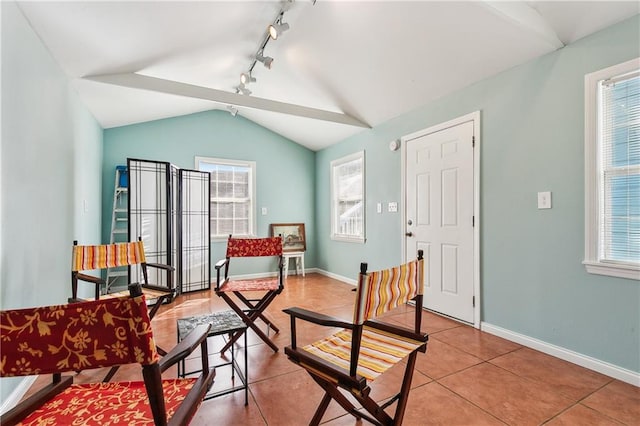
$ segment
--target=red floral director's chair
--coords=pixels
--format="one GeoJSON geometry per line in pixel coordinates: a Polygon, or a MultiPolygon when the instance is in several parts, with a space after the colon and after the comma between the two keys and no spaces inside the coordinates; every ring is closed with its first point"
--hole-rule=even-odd
{"type": "MultiPolygon", "coordinates": [[[[227,245],[226,258],[218,262],[215,266],[217,278],[216,287],[216,294],[224,299],[227,303],[260,338],[276,352],[278,348],[270,339],[254,322],[259,319],[265,322],[275,333],[279,332],[279,328],[264,315],[264,311],[275,298],[283,289],[283,271],[282,240],[280,236],[265,238],[233,238],[230,234],[227,245]],[[230,258],[264,257],[266,256],[276,257],[278,270],[276,277],[261,279],[237,280],[229,279],[230,258]],[[262,296],[257,299],[250,299],[242,293],[246,292],[262,292],[262,296]],[[244,305],[244,309],[229,295],[234,294],[244,305]],[[224,272],[221,277],[221,271],[224,267],[224,272]]],[[[243,332],[235,333],[227,344],[221,349],[222,353],[232,346],[243,332]]]]}
{"type": "Polygon", "coordinates": [[[310,424],[318,425],[332,399],[358,419],[363,418],[376,425],[401,425],[409,394],[417,353],[426,351],[428,335],[421,333],[421,312],[424,283],[422,250],[418,250],[418,259],[390,269],[367,273],[367,264],[362,262],[356,296],[353,323],[299,308],[290,308],[283,311],[291,316],[291,345],[284,348],[290,360],[304,368],[324,390],[325,394],[310,424]],[[398,393],[381,406],[371,397],[369,384],[393,366],[399,363],[408,355],[403,382],[398,393]],[[341,331],[321,340],[302,347],[297,347],[296,334],[296,318],[329,327],[345,327],[341,331]],[[410,329],[374,319],[386,312],[405,304],[411,299],[416,302],[414,326],[410,329]],[[340,388],[345,390],[358,401],[368,413],[358,411],[351,401],[341,392],[340,388]],[[384,410],[397,401],[393,418],[384,410]]]}
{"type": "Polygon", "coordinates": [[[200,326],[159,361],[154,342],[145,299],[137,283],[130,286],[131,296],[45,307],[0,311],[0,320],[2,347],[0,370],[0,377],[53,374],[53,382],[1,416],[0,424],[49,425],[75,424],[90,425],[188,425],[213,380],[216,371],[209,368],[207,357],[207,335],[210,326],[200,326]],[[62,377],[61,373],[87,369],[134,363],[141,364],[144,381],[78,384],[73,384],[73,376],[62,377]],[[161,373],[187,356],[199,346],[202,352],[203,372],[198,378],[162,380],[161,373]]]}

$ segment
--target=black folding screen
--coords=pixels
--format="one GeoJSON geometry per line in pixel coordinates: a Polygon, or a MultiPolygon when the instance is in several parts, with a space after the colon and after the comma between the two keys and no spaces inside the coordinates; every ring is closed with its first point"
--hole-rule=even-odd
{"type": "MultiPolygon", "coordinates": [[[[167,162],[136,159],[128,159],[129,181],[129,239],[143,238],[147,262],[168,264],[175,267],[174,284],[178,293],[209,289],[211,276],[210,267],[209,220],[210,198],[209,173],[192,170],[183,170],[167,162]]],[[[149,281],[166,286],[166,275],[151,267],[149,281]]],[[[142,271],[138,268],[132,268],[130,280],[140,281],[142,271]]]]}

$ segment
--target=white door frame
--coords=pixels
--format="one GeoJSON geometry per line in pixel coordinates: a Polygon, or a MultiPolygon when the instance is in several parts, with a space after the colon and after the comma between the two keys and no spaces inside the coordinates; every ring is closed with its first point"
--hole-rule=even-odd
{"type": "Polygon", "coordinates": [[[481,310],[480,255],[480,185],[480,143],[481,139],[480,134],[480,111],[476,111],[465,115],[401,137],[401,208],[402,232],[401,236],[402,240],[402,256],[403,262],[407,262],[406,243],[407,222],[406,213],[406,205],[407,201],[406,192],[406,143],[411,140],[471,121],[473,122],[474,142],[473,189],[474,199],[473,203],[474,219],[475,219],[473,233],[473,260],[474,316],[474,320],[473,327],[480,329],[481,310]]]}

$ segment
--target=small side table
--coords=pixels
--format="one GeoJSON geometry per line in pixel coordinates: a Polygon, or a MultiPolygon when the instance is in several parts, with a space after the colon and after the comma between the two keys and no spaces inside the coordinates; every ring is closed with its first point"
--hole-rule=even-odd
{"type": "Polygon", "coordinates": [[[298,252],[283,252],[284,273],[285,279],[288,275],[290,259],[294,259],[295,263],[296,274],[299,274],[298,270],[300,269],[303,277],[305,276],[304,255],[304,251],[298,252]]]}
{"type": "MultiPolygon", "coordinates": [[[[240,367],[234,355],[234,345],[231,346],[231,362],[218,364],[213,367],[231,366],[231,378],[237,373],[242,385],[219,391],[207,394],[204,399],[208,399],[228,394],[240,390],[245,390],[245,405],[248,405],[248,390],[247,331],[246,333],[247,326],[237,314],[231,310],[226,311],[184,318],[177,319],[177,327],[178,343],[184,338],[197,326],[203,324],[211,324],[211,328],[208,334],[209,337],[225,334],[229,334],[229,338],[234,332],[243,331],[244,339],[244,372],[240,367]]],[[[184,360],[178,364],[178,376],[181,377],[200,372],[198,371],[186,372],[184,360]]]]}

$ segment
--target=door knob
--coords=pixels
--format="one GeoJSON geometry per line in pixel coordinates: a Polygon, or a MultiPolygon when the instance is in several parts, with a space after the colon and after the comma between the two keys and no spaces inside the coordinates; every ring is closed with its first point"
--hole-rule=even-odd
{"type": "Polygon", "coordinates": [[[413,235],[413,233],[411,232],[407,232],[404,234],[408,237],[412,237],[413,235]]]}

